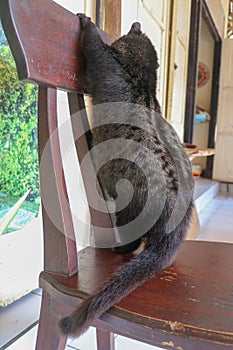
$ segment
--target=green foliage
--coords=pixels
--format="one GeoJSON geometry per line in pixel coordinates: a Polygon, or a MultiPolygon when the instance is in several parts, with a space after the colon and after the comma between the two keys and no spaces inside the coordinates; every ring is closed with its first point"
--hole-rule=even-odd
{"type": "Polygon", "coordinates": [[[39,203],[39,181],[38,166],[37,143],[37,87],[31,84],[26,84],[19,81],[17,75],[15,65],[8,45],[6,45],[1,27],[0,28],[0,97],[1,95],[0,105],[0,191],[20,198],[30,187],[32,189],[28,198],[33,202],[39,203]]]}
{"type": "Polygon", "coordinates": [[[14,205],[4,216],[0,221],[0,235],[2,235],[6,233],[8,228],[10,224],[25,201],[30,192],[30,188],[14,205]]]}

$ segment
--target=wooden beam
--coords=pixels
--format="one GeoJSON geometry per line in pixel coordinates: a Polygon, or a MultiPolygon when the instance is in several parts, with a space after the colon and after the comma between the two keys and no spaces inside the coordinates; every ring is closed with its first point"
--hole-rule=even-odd
{"type": "Polygon", "coordinates": [[[121,0],[105,0],[104,7],[105,16],[104,31],[107,32],[113,42],[121,36],[121,0]]]}

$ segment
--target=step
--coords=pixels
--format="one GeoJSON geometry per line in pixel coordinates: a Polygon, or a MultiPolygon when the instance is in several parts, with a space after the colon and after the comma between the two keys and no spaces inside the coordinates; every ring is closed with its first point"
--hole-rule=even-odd
{"type": "Polygon", "coordinates": [[[197,211],[198,215],[208,204],[218,193],[220,189],[220,185],[219,182],[208,179],[200,178],[195,178],[194,198],[197,211]]]}

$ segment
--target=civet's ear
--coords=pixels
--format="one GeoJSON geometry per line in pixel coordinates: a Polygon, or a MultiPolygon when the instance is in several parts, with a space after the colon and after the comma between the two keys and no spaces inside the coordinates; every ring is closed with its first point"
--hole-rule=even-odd
{"type": "Polygon", "coordinates": [[[139,34],[137,35],[141,34],[141,24],[138,22],[134,22],[131,27],[130,32],[129,30],[128,34],[139,34]]]}

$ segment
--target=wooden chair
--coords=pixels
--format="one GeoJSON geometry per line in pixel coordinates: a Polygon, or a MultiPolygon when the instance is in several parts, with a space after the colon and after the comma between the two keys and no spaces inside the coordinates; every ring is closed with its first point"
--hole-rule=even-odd
{"type": "MultiPolygon", "coordinates": [[[[114,254],[110,249],[92,248],[88,247],[77,254],[74,232],[62,162],[57,131],[56,96],[58,88],[68,91],[71,115],[84,108],[83,95],[83,78],[84,62],[80,49],[79,39],[80,35],[80,24],[78,18],[50,0],[0,0],[0,8],[3,25],[16,62],[19,78],[39,84],[39,154],[41,159],[47,143],[49,156],[46,169],[40,172],[43,209],[45,265],[40,277],[40,285],[43,290],[42,302],[36,350],[48,350],[65,349],[66,339],[60,336],[57,326],[58,320],[72,312],[79,302],[96,289],[116,267],[124,261],[126,257],[114,254]],[[51,220],[43,202],[43,197],[47,194],[52,194],[54,209],[59,225],[51,220]]],[[[172,266],[136,290],[104,314],[93,326],[96,327],[98,350],[114,350],[114,333],[167,349],[204,350],[233,349],[233,244],[186,241],[172,266]]],[[[92,224],[100,223],[111,228],[111,221],[108,215],[102,215],[90,207],[92,224]]],[[[75,142],[80,162],[88,150],[88,141],[84,135],[75,142]]],[[[85,110],[79,117],[72,120],[74,134],[87,125],[85,110]]],[[[87,192],[91,185],[88,181],[88,172],[94,171],[91,163],[83,177],[87,192]]],[[[109,40],[102,32],[103,40],[109,40]]]]}

